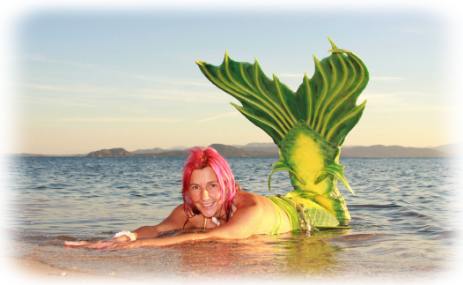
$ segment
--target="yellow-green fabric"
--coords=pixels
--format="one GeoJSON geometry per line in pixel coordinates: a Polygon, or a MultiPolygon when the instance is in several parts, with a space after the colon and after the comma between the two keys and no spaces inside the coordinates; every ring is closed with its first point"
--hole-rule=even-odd
{"type": "Polygon", "coordinates": [[[275,202],[272,201],[272,199],[269,199],[272,203],[274,206],[276,211],[277,217],[274,227],[266,234],[271,235],[279,234],[281,229],[281,226],[282,214],[280,209],[275,202]]]}
{"type": "Polygon", "coordinates": [[[289,200],[289,199],[279,196],[270,196],[272,197],[267,197],[272,203],[275,207],[277,214],[277,220],[274,226],[268,233],[270,235],[279,234],[281,229],[281,220],[282,214],[280,208],[284,210],[288,217],[290,222],[291,230],[296,231],[300,230],[299,214],[296,209],[296,203],[289,200]]]}

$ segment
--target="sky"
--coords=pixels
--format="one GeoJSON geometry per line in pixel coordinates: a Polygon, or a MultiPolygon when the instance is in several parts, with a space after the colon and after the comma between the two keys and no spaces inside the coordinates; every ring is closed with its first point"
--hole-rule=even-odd
{"type": "Polygon", "coordinates": [[[358,6],[337,8],[324,6],[280,9],[246,9],[244,4],[233,9],[197,7],[189,10],[169,6],[126,9],[109,9],[107,5],[94,10],[84,6],[79,9],[44,7],[24,11],[11,24],[11,59],[13,72],[8,107],[9,111],[8,145],[2,153],[85,154],[96,150],[122,147],[129,151],[140,149],[206,146],[215,143],[239,145],[255,142],[272,142],[271,138],[236,111],[230,104],[239,102],[210,83],[199,70],[194,60],[205,61],[215,65],[222,64],[225,51],[236,61],[253,63],[256,57],[265,73],[269,78],[274,74],[295,92],[305,72],[311,78],[314,71],[313,53],[319,60],[330,55],[328,36],[341,48],[354,52],[364,61],[370,72],[370,82],[356,103],[367,102],[362,119],[346,138],[343,146],[396,145],[411,147],[430,147],[461,142],[461,135],[455,133],[455,117],[461,105],[455,101],[456,91],[451,88],[454,68],[453,22],[440,11],[427,8],[379,6],[362,9],[358,6]]]}

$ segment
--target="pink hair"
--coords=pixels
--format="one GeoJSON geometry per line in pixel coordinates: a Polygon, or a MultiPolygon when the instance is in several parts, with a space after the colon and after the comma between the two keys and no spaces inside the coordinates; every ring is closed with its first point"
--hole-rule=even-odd
{"type": "Polygon", "coordinates": [[[203,169],[210,166],[214,171],[218,180],[221,193],[221,196],[226,215],[226,222],[230,219],[232,212],[232,203],[238,188],[240,191],[240,187],[235,182],[233,174],[226,160],[214,149],[210,147],[203,149],[196,147],[190,150],[191,153],[184,166],[183,173],[183,178],[182,180],[183,184],[182,193],[184,202],[183,207],[184,211],[188,218],[187,222],[192,217],[200,213],[200,211],[196,209],[191,199],[187,193],[189,188],[190,180],[193,171],[197,169],[203,169]],[[224,187],[229,190],[227,196],[224,187]]]}

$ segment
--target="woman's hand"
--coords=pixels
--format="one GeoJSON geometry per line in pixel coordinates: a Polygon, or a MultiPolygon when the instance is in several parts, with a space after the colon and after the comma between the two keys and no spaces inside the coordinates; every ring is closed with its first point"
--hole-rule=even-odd
{"type": "Polygon", "coordinates": [[[119,236],[121,237],[110,239],[111,240],[106,240],[94,242],[79,241],[73,242],[75,241],[65,241],[64,244],[67,247],[75,247],[90,248],[94,249],[95,248],[103,248],[116,243],[126,242],[130,239],[126,236],[119,236]]]}
{"type": "Polygon", "coordinates": [[[65,241],[64,244],[67,247],[77,248],[102,249],[116,249],[133,248],[143,246],[142,241],[134,241],[130,242],[128,238],[124,236],[112,239],[94,242],[78,241],[65,241]]]}
{"type": "Polygon", "coordinates": [[[111,242],[103,243],[97,246],[96,248],[99,249],[107,249],[111,250],[116,249],[121,249],[134,248],[144,246],[141,240],[136,240],[138,241],[126,242],[121,243],[119,242],[111,242]]]}

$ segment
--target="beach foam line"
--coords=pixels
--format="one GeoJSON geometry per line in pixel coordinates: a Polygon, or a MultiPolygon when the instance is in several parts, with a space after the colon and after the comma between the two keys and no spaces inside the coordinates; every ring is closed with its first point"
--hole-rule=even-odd
{"type": "Polygon", "coordinates": [[[94,273],[88,273],[52,267],[34,260],[0,255],[0,284],[28,284],[35,285],[48,284],[73,285],[77,284],[96,285],[133,285],[152,284],[146,282],[127,279],[121,277],[106,275],[101,275],[94,273]]]}

